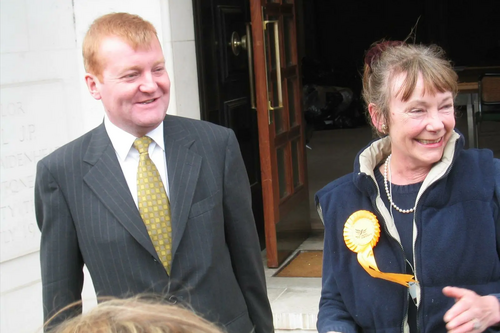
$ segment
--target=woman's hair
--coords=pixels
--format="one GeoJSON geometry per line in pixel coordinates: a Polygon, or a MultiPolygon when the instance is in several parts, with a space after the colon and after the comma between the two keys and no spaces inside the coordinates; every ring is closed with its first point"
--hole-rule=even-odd
{"type": "MultiPolygon", "coordinates": [[[[367,107],[371,103],[375,104],[378,115],[378,119],[385,120],[386,126],[390,126],[389,119],[389,103],[392,95],[399,95],[403,101],[407,101],[412,95],[420,74],[422,76],[426,93],[451,92],[455,99],[458,90],[457,81],[458,77],[449,60],[446,59],[444,50],[436,45],[425,46],[396,41],[375,42],[366,54],[364,63],[363,84],[363,90],[362,95],[367,107]],[[401,74],[406,75],[399,91],[393,93],[393,79],[401,74]]],[[[378,135],[384,134],[379,132],[370,121],[378,135]]]]}
{"type": "MultiPolygon", "coordinates": [[[[49,330],[50,333],[223,333],[223,331],[214,324],[200,317],[190,310],[174,305],[162,303],[137,297],[124,299],[113,299],[102,302],[88,312],[66,320],[56,327],[49,330]]],[[[50,325],[50,321],[46,324],[50,325]]]]}
{"type": "Polygon", "coordinates": [[[95,75],[101,80],[103,65],[99,52],[100,47],[104,39],[111,37],[118,37],[135,49],[142,47],[149,47],[152,41],[157,39],[157,32],[154,26],[149,22],[136,15],[125,13],[111,13],[98,18],[92,23],[83,40],[82,50],[84,62],[84,66],[86,71],[95,75]]]}

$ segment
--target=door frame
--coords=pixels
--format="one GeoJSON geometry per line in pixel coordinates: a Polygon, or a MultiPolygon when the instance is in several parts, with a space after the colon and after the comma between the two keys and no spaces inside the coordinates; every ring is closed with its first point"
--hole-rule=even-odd
{"type": "Polygon", "coordinates": [[[299,55],[297,41],[297,29],[296,2],[279,3],[263,0],[250,0],[250,12],[252,20],[252,31],[256,102],[258,117],[261,168],[264,206],[264,220],[266,229],[267,267],[278,267],[307,237],[311,229],[309,218],[309,197],[307,171],[305,133],[305,122],[302,110],[301,81],[299,55]],[[287,249],[280,246],[279,223],[283,223],[299,228],[288,240],[296,245],[287,249]],[[278,57],[274,62],[275,69],[273,69],[270,34],[266,35],[267,25],[267,17],[271,17],[278,22],[274,27],[276,34],[273,40],[280,52],[273,55],[278,57]],[[293,214],[301,214],[299,218],[305,219],[299,223],[290,222],[289,216],[293,214]],[[280,105],[276,107],[275,95],[281,88],[283,93],[280,105]],[[270,84],[275,79],[276,85],[270,84]],[[278,161],[279,154],[283,160],[278,161]],[[279,175],[280,164],[282,176],[279,175]],[[295,155],[296,167],[293,160],[295,155]],[[297,210],[302,206],[302,211],[297,210]]]}

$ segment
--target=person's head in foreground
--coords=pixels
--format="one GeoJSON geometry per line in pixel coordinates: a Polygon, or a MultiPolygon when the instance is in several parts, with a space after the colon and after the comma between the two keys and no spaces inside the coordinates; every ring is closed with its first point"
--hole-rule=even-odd
{"type": "Polygon", "coordinates": [[[200,317],[191,311],[187,309],[174,305],[134,297],[127,299],[114,299],[100,303],[96,307],[85,313],[69,319],[49,331],[51,333],[224,333],[217,326],[200,317]]]}

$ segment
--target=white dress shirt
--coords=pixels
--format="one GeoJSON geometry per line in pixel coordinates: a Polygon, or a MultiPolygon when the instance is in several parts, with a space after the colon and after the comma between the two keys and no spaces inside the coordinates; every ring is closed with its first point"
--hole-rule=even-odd
{"type": "MultiPolygon", "coordinates": [[[[137,173],[139,161],[139,152],[133,146],[136,137],[113,124],[105,115],[104,125],[113,146],[127,183],[136,205],[138,205],[137,194],[137,173]]],[[[163,131],[163,121],[159,126],[145,135],[153,140],[149,147],[148,152],[151,159],[156,166],[159,172],[166,191],[167,196],[169,197],[168,175],[167,168],[165,150],[163,131]]]]}

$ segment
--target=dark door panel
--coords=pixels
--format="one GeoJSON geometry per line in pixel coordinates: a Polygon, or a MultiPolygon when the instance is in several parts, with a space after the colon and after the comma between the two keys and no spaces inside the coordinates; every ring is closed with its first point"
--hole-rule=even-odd
{"type": "Polygon", "coordinates": [[[241,47],[234,53],[230,43],[235,31],[240,40],[246,33],[246,24],[250,21],[248,0],[216,0],[212,1],[200,0],[194,0],[195,28],[201,111],[202,119],[233,129],[239,142],[251,186],[253,210],[262,250],[265,245],[261,173],[259,155],[257,117],[256,111],[251,107],[248,58],[247,50],[241,47]]]}

